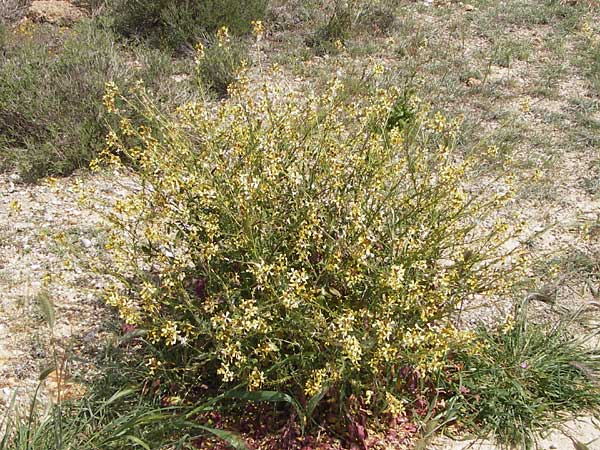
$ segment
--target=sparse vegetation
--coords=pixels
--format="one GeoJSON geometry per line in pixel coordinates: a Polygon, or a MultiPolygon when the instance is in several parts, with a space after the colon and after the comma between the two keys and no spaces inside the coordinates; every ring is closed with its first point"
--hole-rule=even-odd
{"type": "Polygon", "coordinates": [[[17,19],[21,18],[26,8],[27,4],[26,0],[4,0],[0,5],[0,24],[5,24],[15,22],[17,19]]]}
{"type": "Polygon", "coordinates": [[[351,35],[356,19],[355,12],[347,2],[337,1],[332,12],[324,24],[322,24],[306,42],[308,46],[314,49],[316,54],[321,55],[333,52],[340,52],[346,41],[351,35]]]}
{"type": "Polygon", "coordinates": [[[233,84],[238,78],[239,73],[244,67],[248,67],[250,63],[247,49],[243,43],[237,39],[229,36],[227,28],[222,28],[216,36],[205,40],[205,43],[200,42],[197,47],[197,53],[195,71],[194,75],[201,90],[207,89],[220,97],[227,96],[229,86],[233,84]]]}

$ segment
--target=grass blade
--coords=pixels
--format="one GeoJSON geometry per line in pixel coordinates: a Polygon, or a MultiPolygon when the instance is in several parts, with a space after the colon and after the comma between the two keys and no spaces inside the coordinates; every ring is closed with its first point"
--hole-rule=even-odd
{"type": "Polygon", "coordinates": [[[219,429],[209,427],[201,425],[193,424],[194,427],[205,431],[212,434],[222,440],[226,442],[230,445],[236,450],[249,450],[242,438],[235,434],[231,432],[219,429]]]}
{"type": "Polygon", "coordinates": [[[49,292],[47,290],[43,290],[38,293],[36,297],[36,301],[44,318],[44,319],[50,328],[53,328],[55,324],[55,313],[54,306],[51,299],[49,292]]]}

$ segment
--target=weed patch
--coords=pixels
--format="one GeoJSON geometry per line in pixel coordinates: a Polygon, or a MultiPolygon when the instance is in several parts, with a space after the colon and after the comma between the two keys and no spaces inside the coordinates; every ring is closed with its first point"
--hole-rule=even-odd
{"type": "Polygon", "coordinates": [[[596,410],[600,405],[600,386],[597,379],[600,368],[600,352],[584,339],[574,337],[569,331],[570,324],[576,317],[565,318],[556,324],[538,324],[529,322],[525,305],[516,312],[516,319],[495,330],[481,328],[478,333],[483,350],[476,358],[460,353],[458,358],[461,369],[456,376],[454,384],[456,416],[461,424],[478,431],[481,436],[493,435],[500,443],[526,449],[533,448],[537,433],[547,430],[569,417],[596,410]]]}
{"type": "Polygon", "coordinates": [[[206,89],[213,92],[220,97],[225,97],[228,92],[228,87],[236,81],[241,70],[249,65],[249,57],[247,48],[238,39],[229,37],[227,28],[222,28],[216,37],[208,38],[206,45],[198,43],[195,71],[196,81],[202,90],[206,89]]]}

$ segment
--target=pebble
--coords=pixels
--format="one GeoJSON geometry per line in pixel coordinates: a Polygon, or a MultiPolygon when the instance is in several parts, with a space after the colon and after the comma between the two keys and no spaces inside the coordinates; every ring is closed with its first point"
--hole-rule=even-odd
{"type": "Polygon", "coordinates": [[[13,396],[14,396],[14,390],[8,387],[4,387],[1,391],[2,393],[2,397],[5,402],[7,402],[11,401],[13,396]]]}
{"type": "MultiPolygon", "coordinates": [[[[5,240],[0,243],[0,268],[6,276],[0,279],[0,290],[4,295],[0,305],[0,422],[16,391],[18,401],[25,401],[36,388],[39,374],[37,369],[50,359],[51,349],[45,324],[40,323],[39,312],[32,301],[36,293],[45,286],[49,289],[56,307],[55,339],[66,345],[82,345],[87,353],[97,338],[101,339],[98,333],[87,335],[85,343],[80,339],[74,340],[74,336],[80,336],[97,324],[104,312],[101,302],[86,302],[87,293],[81,291],[82,283],[103,286],[102,281],[96,279],[96,274],[87,272],[87,266],[75,264],[67,270],[63,267],[64,253],[70,249],[81,253],[81,257],[90,257],[99,241],[91,235],[79,235],[76,241],[80,247],[61,250],[53,236],[61,234],[71,237],[85,229],[96,230],[100,222],[99,217],[80,207],[77,196],[70,187],[73,183],[72,179],[59,179],[52,189],[43,184],[34,185],[24,184],[14,176],[0,174],[0,228],[5,230],[5,240]],[[22,208],[8,208],[13,203],[22,208]],[[41,277],[47,273],[48,279],[41,277]]],[[[84,375],[93,365],[93,351],[83,357],[74,353],[74,359],[68,362],[76,375],[84,375]]],[[[85,187],[95,193],[109,185],[111,180],[97,178],[90,181],[85,187]]]]}
{"type": "Polygon", "coordinates": [[[81,238],[80,241],[82,245],[86,248],[90,248],[93,244],[94,243],[90,240],[86,238],[81,238]]]}

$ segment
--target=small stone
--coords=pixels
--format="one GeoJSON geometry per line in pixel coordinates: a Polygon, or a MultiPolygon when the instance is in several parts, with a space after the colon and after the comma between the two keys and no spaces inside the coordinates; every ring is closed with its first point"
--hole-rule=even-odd
{"type": "Polygon", "coordinates": [[[465,4],[464,8],[466,12],[467,11],[473,11],[475,9],[473,5],[469,4],[465,4]]]}
{"type": "Polygon", "coordinates": [[[91,344],[95,340],[97,336],[97,332],[95,330],[91,330],[84,335],[82,339],[84,343],[89,344],[91,344]]]}
{"type": "Polygon", "coordinates": [[[190,78],[189,75],[185,74],[174,74],[176,75],[172,75],[171,78],[174,82],[179,83],[180,83],[190,78]]]}
{"type": "Polygon", "coordinates": [[[82,247],[89,248],[93,245],[93,242],[90,240],[86,238],[81,238],[80,242],[84,246],[82,247]]]}
{"type": "Polygon", "coordinates": [[[19,174],[14,173],[9,176],[9,180],[15,183],[19,183],[21,180],[21,178],[19,174]]]}

